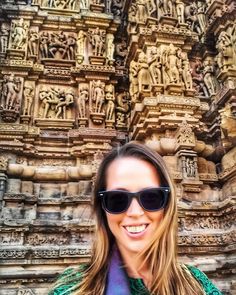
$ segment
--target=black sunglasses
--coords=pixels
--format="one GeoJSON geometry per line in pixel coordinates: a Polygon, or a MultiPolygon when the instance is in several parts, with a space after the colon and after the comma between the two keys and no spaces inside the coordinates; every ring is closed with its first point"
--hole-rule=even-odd
{"type": "Polygon", "coordinates": [[[156,188],[149,188],[136,192],[130,192],[121,190],[117,190],[103,191],[98,192],[98,196],[102,198],[102,205],[103,209],[112,214],[119,214],[125,212],[129,207],[133,198],[136,198],[138,202],[143,209],[147,211],[157,211],[163,208],[167,205],[170,189],[169,187],[160,187],[156,188]]]}

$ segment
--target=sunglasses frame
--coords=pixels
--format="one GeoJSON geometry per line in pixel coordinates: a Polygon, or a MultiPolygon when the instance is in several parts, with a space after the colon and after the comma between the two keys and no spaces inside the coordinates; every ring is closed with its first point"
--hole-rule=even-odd
{"type": "Polygon", "coordinates": [[[152,188],[148,188],[135,192],[131,192],[124,190],[117,190],[99,191],[98,193],[98,197],[102,198],[102,208],[107,212],[111,214],[119,214],[123,213],[127,211],[134,197],[138,202],[139,204],[145,211],[152,212],[158,211],[166,207],[168,201],[170,190],[170,188],[168,187],[150,187],[152,188]],[[105,205],[105,201],[104,201],[106,194],[109,194],[110,192],[125,193],[127,197],[128,201],[127,203],[127,207],[123,210],[119,212],[112,212],[107,209],[105,205]],[[150,190],[161,191],[165,194],[163,194],[164,198],[163,206],[161,208],[150,210],[152,209],[146,209],[143,205],[141,201],[141,197],[142,193],[148,191],[152,191],[150,190]]]}

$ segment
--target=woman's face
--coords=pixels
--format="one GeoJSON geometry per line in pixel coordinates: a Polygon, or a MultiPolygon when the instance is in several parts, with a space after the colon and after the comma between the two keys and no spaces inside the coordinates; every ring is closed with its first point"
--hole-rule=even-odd
{"type": "MultiPolygon", "coordinates": [[[[126,212],[118,214],[111,214],[106,212],[107,219],[109,227],[116,240],[117,245],[122,255],[128,255],[132,253],[138,253],[143,250],[145,246],[149,243],[162,220],[164,212],[163,209],[158,211],[152,212],[145,211],[139,204],[137,200],[133,198],[131,203],[126,212]]],[[[132,157],[126,157],[124,158],[116,159],[108,166],[106,178],[106,190],[126,190],[130,192],[136,192],[147,188],[160,186],[160,177],[154,166],[148,162],[132,157]]]]}

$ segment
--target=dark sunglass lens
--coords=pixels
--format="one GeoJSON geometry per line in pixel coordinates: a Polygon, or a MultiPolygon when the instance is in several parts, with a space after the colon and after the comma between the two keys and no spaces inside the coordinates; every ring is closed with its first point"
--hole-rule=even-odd
{"type": "Polygon", "coordinates": [[[128,199],[127,195],[125,192],[113,191],[107,191],[104,200],[104,205],[108,212],[113,213],[119,213],[124,211],[127,209],[128,199]]]}
{"type": "Polygon", "coordinates": [[[161,190],[146,190],[141,193],[141,197],[140,197],[143,208],[150,211],[157,210],[158,210],[164,207],[164,203],[165,199],[164,192],[161,190]]]}

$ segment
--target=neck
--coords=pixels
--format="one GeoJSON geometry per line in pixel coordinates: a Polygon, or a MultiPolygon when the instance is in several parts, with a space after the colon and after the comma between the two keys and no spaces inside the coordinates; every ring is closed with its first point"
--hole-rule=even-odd
{"type": "Polygon", "coordinates": [[[123,247],[119,247],[119,250],[127,273],[129,277],[134,278],[139,278],[143,279],[144,284],[148,287],[150,284],[152,277],[151,272],[149,269],[147,264],[143,264],[139,257],[136,256],[138,256],[136,252],[127,252],[127,250],[122,248],[123,247]]]}

